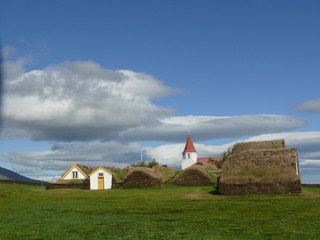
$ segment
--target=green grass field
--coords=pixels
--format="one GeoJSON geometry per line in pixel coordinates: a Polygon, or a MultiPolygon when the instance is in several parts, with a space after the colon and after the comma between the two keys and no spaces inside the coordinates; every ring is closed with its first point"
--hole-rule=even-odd
{"type": "Polygon", "coordinates": [[[182,187],[166,186],[160,189],[117,189],[105,191],[95,191],[72,189],[42,190],[41,186],[23,185],[0,182],[0,239],[96,239],[221,239],[225,240],[234,239],[254,240],[265,239],[297,239],[301,240],[314,239],[320,239],[320,188],[303,187],[303,194],[295,195],[265,195],[225,196],[215,195],[212,187],[182,187]]]}

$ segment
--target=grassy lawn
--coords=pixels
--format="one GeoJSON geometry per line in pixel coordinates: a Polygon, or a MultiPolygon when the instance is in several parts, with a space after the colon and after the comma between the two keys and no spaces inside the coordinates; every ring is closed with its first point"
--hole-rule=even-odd
{"type": "Polygon", "coordinates": [[[0,239],[143,239],[243,239],[247,240],[268,239],[320,239],[320,188],[303,187],[303,194],[295,195],[264,195],[226,196],[214,195],[212,187],[182,187],[166,186],[160,189],[116,189],[105,191],[93,191],[74,189],[43,190],[40,186],[30,186],[0,182],[0,239]]]}

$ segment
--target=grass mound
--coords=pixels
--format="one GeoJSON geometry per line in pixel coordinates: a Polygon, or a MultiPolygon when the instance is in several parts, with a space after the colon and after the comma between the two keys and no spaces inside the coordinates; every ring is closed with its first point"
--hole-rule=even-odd
{"type": "Polygon", "coordinates": [[[172,181],[173,184],[178,185],[187,186],[208,185],[213,185],[214,182],[216,182],[216,175],[209,171],[212,169],[216,169],[211,164],[203,163],[197,163],[187,168],[180,172],[179,173],[172,181]]]}

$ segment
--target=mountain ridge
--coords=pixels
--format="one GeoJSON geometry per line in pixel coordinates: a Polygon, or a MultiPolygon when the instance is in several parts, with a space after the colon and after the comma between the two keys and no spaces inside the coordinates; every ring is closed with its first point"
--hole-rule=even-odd
{"type": "Polygon", "coordinates": [[[39,180],[32,179],[19,174],[11,170],[1,167],[0,168],[0,180],[5,180],[20,181],[24,182],[39,183],[43,183],[43,181],[39,180]]]}

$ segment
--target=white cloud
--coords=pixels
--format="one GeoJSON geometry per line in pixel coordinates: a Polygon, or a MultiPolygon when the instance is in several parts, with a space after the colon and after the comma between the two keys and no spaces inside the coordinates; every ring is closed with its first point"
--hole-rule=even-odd
{"type": "Polygon", "coordinates": [[[150,100],[174,93],[175,89],[165,86],[159,81],[149,75],[125,70],[114,71],[105,69],[93,62],[70,62],[54,66],[50,66],[43,70],[36,70],[16,76],[21,72],[14,68],[23,64],[16,63],[15,67],[7,63],[6,68],[8,72],[13,71],[14,73],[9,75],[5,85],[4,107],[4,136],[13,138],[18,131],[20,136],[24,135],[35,140],[56,140],[65,141],[99,139],[111,132],[130,127],[140,126],[151,118],[172,115],[173,109],[164,108],[154,105],[150,100]]]}
{"type": "Polygon", "coordinates": [[[132,128],[125,129],[119,132],[116,137],[121,140],[132,141],[182,141],[185,137],[186,134],[190,129],[195,140],[200,141],[212,139],[241,137],[251,135],[267,133],[287,131],[303,126],[305,123],[297,118],[280,115],[243,115],[241,116],[227,116],[223,117],[207,116],[187,116],[175,117],[161,118],[156,121],[146,123],[145,125],[132,128]]]}
{"type": "Polygon", "coordinates": [[[197,141],[212,139],[240,137],[252,135],[287,131],[303,126],[304,122],[296,118],[279,115],[250,115],[217,117],[213,116],[171,116],[175,110],[158,106],[152,103],[154,99],[163,97],[181,91],[166,86],[148,74],[124,70],[113,71],[104,68],[93,62],[67,62],[57,65],[49,66],[43,70],[36,70],[21,74],[23,70],[23,60],[10,63],[6,62],[6,72],[11,72],[6,79],[3,112],[3,129],[2,138],[15,137],[23,137],[38,141],[43,140],[66,141],[84,141],[102,139],[132,142],[133,141],[165,141],[178,142],[184,139],[186,132],[191,131],[197,141]]]}
{"type": "Polygon", "coordinates": [[[315,167],[319,168],[320,171],[320,160],[305,159],[300,162],[300,167],[307,167],[305,168],[315,167]]]}
{"type": "Polygon", "coordinates": [[[297,105],[296,106],[297,109],[304,112],[315,113],[320,113],[320,98],[316,98],[318,99],[313,99],[309,101],[304,102],[297,105]]]}

